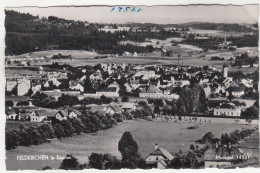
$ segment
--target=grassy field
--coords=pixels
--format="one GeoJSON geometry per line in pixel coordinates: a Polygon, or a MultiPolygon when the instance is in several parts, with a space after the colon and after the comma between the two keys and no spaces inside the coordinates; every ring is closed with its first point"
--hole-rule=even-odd
{"type": "Polygon", "coordinates": [[[155,143],[173,153],[178,152],[180,150],[185,151],[189,150],[190,144],[199,139],[208,132],[212,132],[216,137],[220,137],[222,133],[229,133],[235,130],[240,130],[243,128],[253,128],[253,125],[225,124],[204,123],[204,124],[185,122],[173,122],[151,121],[140,120],[136,121],[133,121],[129,123],[119,125],[110,129],[100,131],[95,134],[83,134],[71,138],[67,138],[60,140],[54,140],[50,143],[45,143],[38,146],[33,146],[27,147],[19,146],[14,150],[6,151],[7,160],[6,161],[7,170],[28,169],[40,169],[45,166],[49,166],[56,169],[58,168],[62,160],[28,161],[17,161],[17,155],[25,155],[40,154],[56,156],[59,155],[64,156],[69,153],[78,158],[79,162],[84,163],[88,162],[88,157],[92,152],[101,153],[110,153],[120,158],[122,158],[118,150],[118,143],[124,131],[130,131],[139,146],[139,151],[143,157],[146,157],[149,153],[153,151],[155,143]],[[199,127],[192,130],[186,129],[191,126],[199,127]]]}

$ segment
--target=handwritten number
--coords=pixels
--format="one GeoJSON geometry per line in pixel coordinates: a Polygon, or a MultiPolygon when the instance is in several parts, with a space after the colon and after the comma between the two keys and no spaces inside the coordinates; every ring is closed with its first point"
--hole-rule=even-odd
{"type": "MultiPolygon", "coordinates": [[[[140,8],[137,10],[136,11],[136,7],[132,7],[128,6],[124,8],[120,6],[118,6],[118,12],[124,11],[125,12],[130,12],[128,11],[133,12],[139,12],[143,10],[144,9],[140,8]]],[[[117,7],[113,7],[110,11],[111,12],[115,10],[116,8],[117,7]]]]}
{"type": "Polygon", "coordinates": [[[126,12],[131,8],[129,7],[130,6],[126,7],[124,12],[126,12]]]}
{"type": "Polygon", "coordinates": [[[118,8],[120,13],[123,8],[119,6],[118,8]]]}
{"type": "Polygon", "coordinates": [[[112,12],[115,8],[114,6],[111,11],[112,12]]]}
{"type": "Polygon", "coordinates": [[[140,8],[136,11],[138,12],[144,10],[140,8]]]}
{"type": "Polygon", "coordinates": [[[135,12],[136,10],[134,6],[131,11],[131,12],[135,12]]]}

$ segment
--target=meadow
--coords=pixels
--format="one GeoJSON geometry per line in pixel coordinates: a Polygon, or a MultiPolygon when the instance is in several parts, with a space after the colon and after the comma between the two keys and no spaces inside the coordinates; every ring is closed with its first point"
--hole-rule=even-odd
{"type": "Polygon", "coordinates": [[[118,143],[122,135],[126,131],[130,131],[134,139],[138,143],[140,155],[144,158],[151,152],[154,150],[155,143],[173,153],[179,152],[180,150],[185,151],[189,150],[190,144],[201,138],[208,132],[212,132],[217,137],[221,137],[221,133],[229,133],[235,130],[240,130],[243,128],[253,128],[255,125],[250,125],[211,123],[180,122],[170,122],[154,121],[138,120],[122,124],[107,130],[100,131],[94,134],[83,134],[70,138],[66,138],[59,140],[56,139],[51,141],[51,143],[46,143],[36,146],[24,147],[26,146],[19,146],[15,149],[6,151],[6,164],[7,170],[28,169],[40,169],[47,166],[57,169],[62,161],[63,160],[39,160],[21,161],[17,160],[17,156],[22,155],[29,155],[42,154],[56,157],[57,155],[64,156],[67,154],[71,154],[78,158],[80,163],[85,163],[88,161],[88,157],[92,152],[101,153],[110,153],[121,159],[121,156],[118,150],[118,143]],[[197,128],[192,130],[186,129],[191,126],[196,126],[197,128]]]}

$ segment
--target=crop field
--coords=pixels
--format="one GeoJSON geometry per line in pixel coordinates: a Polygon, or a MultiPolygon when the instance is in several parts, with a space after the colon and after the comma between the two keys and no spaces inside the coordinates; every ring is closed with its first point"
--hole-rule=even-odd
{"type": "Polygon", "coordinates": [[[185,151],[189,150],[190,144],[194,143],[196,140],[200,139],[208,132],[212,132],[216,137],[220,138],[222,133],[229,133],[235,130],[240,130],[243,128],[252,128],[256,126],[252,125],[229,124],[213,123],[205,123],[183,122],[163,122],[159,120],[155,121],[138,120],[127,123],[124,123],[110,129],[100,131],[95,134],[83,134],[70,138],[66,138],[59,140],[52,140],[51,143],[45,143],[38,146],[32,146],[28,147],[20,146],[13,150],[6,151],[6,158],[7,156],[6,165],[8,170],[27,169],[40,169],[47,166],[57,169],[62,161],[63,160],[47,160],[41,161],[37,160],[17,161],[17,155],[25,155],[42,154],[56,157],[58,155],[64,156],[67,154],[71,154],[76,157],[77,157],[80,163],[85,163],[88,161],[88,157],[94,152],[99,153],[110,153],[121,159],[121,155],[118,150],[118,143],[122,135],[126,131],[130,131],[137,143],[139,147],[139,152],[144,159],[149,153],[153,151],[155,143],[173,153],[181,151],[185,151]],[[191,130],[186,128],[196,126],[198,128],[191,130]]]}

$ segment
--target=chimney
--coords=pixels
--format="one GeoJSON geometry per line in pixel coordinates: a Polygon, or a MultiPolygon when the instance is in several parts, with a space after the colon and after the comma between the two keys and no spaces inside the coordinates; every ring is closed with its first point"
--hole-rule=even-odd
{"type": "Polygon", "coordinates": [[[157,143],[156,142],[154,149],[155,150],[157,150],[159,147],[157,143]]]}

